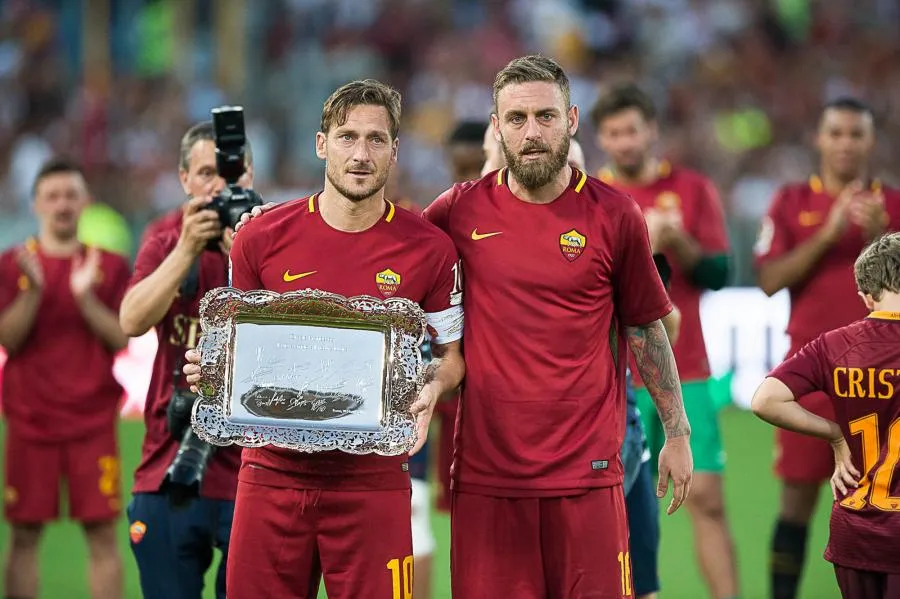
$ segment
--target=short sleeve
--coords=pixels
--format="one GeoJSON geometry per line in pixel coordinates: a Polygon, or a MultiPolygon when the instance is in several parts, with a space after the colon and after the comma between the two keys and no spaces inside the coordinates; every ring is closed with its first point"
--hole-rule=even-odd
{"type": "Polygon", "coordinates": [[[253,251],[253,230],[249,225],[242,228],[241,234],[235,235],[229,258],[229,285],[243,291],[263,289],[259,276],[259,266],[253,251]]]}
{"type": "Polygon", "coordinates": [[[779,380],[789,388],[796,398],[806,395],[814,391],[823,391],[827,389],[827,374],[824,335],[806,345],[798,352],[786,360],[772,371],[768,376],[779,380]]]}
{"type": "Polygon", "coordinates": [[[629,326],[639,326],[648,324],[661,318],[672,311],[673,307],[664,287],[651,252],[646,224],[640,209],[632,198],[625,196],[617,241],[619,250],[614,268],[615,296],[617,311],[624,325],[629,326]]]}
{"type": "Polygon", "coordinates": [[[158,219],[152,222],[147,226],[142,234],[140,241],[141,246],[143,246],[151,239],[159,234],[164,228],[165,223],[162,219],[158,219]]]}
{"type": "Polygon", "coordinates": [[[13,251],[8,251],[0,255],[0,311],[5,310],[15,299],[20,291],[19,284],[20,271],[15,261],[13,251]]]}
{"type": "Polygon", "coordinates": [[[440,344],[459,340],[462,336],[463,327],[462,284],[461,263],[451,240],[442,233],[435,243],[437,247],[433,254],[437,257],[434,262],[435,275],[433,283],[423,299],[421,305],[426,314],[426,323],[433,342],[440,344]]]}
{"type": "Polygon", "coordinates": [[[719,194],[712,182],[703,179],[698,197],[699,203],[698,207],[697,230],[693,232],[693,236],[700,245],[704,254],[712,255],[723,254],[729,252],[729,244],[724,213],[719,194]]]}
{"type": "Polygon", "coordinates": [[[455,200],[456,192],[456,185],[444,192],[433,201],[422,213],[423,217],[449,235],[449,227],[450,213],[455,200]]]}
{"type": "Polygon", "coordinates": [[[793,240],[790,229],[787,225],[789,214],[788,192],[781,188],[774,198],[767,214],[761,222],[756,242],[753,249],[754,257],[754,263],[757,268],[768,261],[781,257],[793,248],[793,240]]]}
{"type": "Polygon", "coordinates": [[[146,239],[141,245],[139,249],[135,264],[134,270],[126,287],[126,291],[143,280],[155,271],[165,259],[174,246],[178,242],[176,238],[164,231],[161,231],[156,234],[146,239]]]}

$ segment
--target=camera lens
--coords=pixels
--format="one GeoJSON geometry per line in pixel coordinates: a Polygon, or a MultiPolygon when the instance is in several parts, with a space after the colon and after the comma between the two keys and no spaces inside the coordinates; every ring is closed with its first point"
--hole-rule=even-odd
{"type": "Polygon", "coordinates": [[[191,499],[198,496],[209,460],[215,451],[215,447],[201,440],[190,427],[187,427],[175,458],[167,471],[162,488],[169,496],[171,503],[176,506],[183,506],[191,499]]]}

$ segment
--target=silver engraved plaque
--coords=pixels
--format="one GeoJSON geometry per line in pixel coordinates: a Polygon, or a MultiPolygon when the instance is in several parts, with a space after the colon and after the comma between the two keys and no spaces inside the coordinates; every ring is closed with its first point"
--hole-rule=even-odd
{"type": "Polygon", "coordinates": [[[207,293],[201,301],[201,379],[192,417],[193,429],[204,440],[215,445],[276,446],[307,452],[338,450],[358,454],[398,455],[409,450],[416,442],[415,421],[409,410],[424,382],[424,366],[420,349],[425,333],[424,313],[416,303],[400,298],[381,300],[367,296],[349,298],[316,290],[306,290],[280,294],[268,291],[242,292],[232,288],[217,288],[207,293]]]}

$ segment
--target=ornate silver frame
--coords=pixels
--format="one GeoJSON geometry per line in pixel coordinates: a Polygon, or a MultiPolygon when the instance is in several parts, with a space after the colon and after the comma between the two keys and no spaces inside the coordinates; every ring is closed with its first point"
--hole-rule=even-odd
{"type": "Polygon", "coordinates": [[[348,297],[313,289],[298,290],[282,294],[264,290],[244,292],[228,287],[207,291],[200,304],[202,336],[198,344],[201,355],[201,379],[198,384],[199,396],[193,407],[192,426],[199,437],[208,443],[219,446],[238,445],[244,447],[274,446],[304,452],[338,450],[354,454],[398,455],[409,451],[416,442],[415,420],[408,410],[424,384],[425,369],[420,348],[425,338],[425,315],[420,306],[404,298],[379,299],[369,296],[348,297]],[[236,326],[240,322],[257,322],[323,326],[337,328],[384,330],[387,351],[384,360],[382,402],[384,407],[378,430],[342,430],[339,419],[327,427],[279,426],[238,424],[228,419],[236,326]]]}

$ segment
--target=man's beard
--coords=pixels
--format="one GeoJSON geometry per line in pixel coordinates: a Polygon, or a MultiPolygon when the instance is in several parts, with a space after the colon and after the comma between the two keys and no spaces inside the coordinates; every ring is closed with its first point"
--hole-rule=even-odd
{"type": "Polygon", "coordinates": [[[340,174],[337,167],[333,168],[329,167],[326,168],[326,176],[331,184],[337,189],[339,193],[352,202],[357,203],[369,198],[385,187],[390,172],[390,168],[386,168],[381,174],[374,170],[375,177],[371,185],[364,187],[361,191],[357,190],[352,190],[344,185],[340,180],[340,174]]]}
{"type": "Polygon", "coordinates": [[[52,222],[50,229],[51,235],[57,240],[61,242],[66,242],[77,238],[78,228],[78,220],[76,217],[73,221],[64,223],[52,222]]]}
{"type": "Polygon", "coordinates": [[[641,159],[633,163],[627,164],[614,164],[616,170],[628,179],[637,179],[643,171],[643,170],[647,160],[641,159]]]}
{"type": "Polygon", "coordinates": [[[570,136],[566,135],[561,142],[558,148],[554,151],[548,145],[538,142],[531,142],[526,144],[519,153],[512,153],[501,137],[501,144],[508,168],[518,183],[527,189],[534,190],[542,187],[550,183],[568,163],[568,154],[570,146],[570,136]],[[542,150],[550,153],[546,158],[532,161],[525,161],[520,155],[531,150],[542,150]]]}

